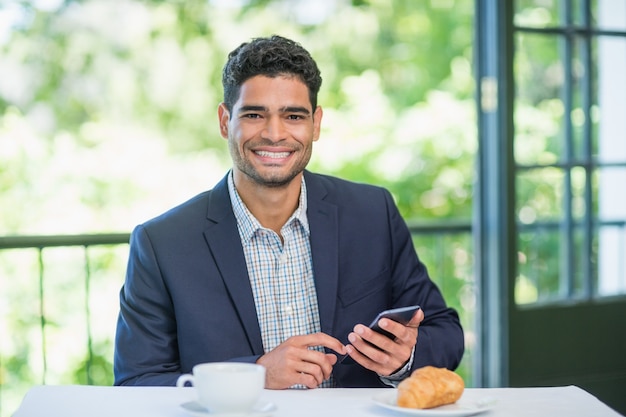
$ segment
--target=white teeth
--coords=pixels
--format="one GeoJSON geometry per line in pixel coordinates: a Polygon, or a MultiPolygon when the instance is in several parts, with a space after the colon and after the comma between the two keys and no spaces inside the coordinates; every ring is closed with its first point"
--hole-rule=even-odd
{"type": "Polygon", "coordinates": [[[275,152],[261,151],[257,151],[256,154],[262,157],[274,158],[278,159],[280,158],[284,158],[288,157],[290,153],[288,152],[275,152]]]}

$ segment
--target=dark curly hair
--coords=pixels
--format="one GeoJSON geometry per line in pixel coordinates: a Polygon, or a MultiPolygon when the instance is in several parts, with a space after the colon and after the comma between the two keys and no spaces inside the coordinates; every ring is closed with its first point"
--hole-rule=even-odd
{"type": "Polygon", "coordinates": [[[308,87],[310,100],[313,111],[317,106],[317,97],[322,81],[321,75],[316,63],[309,53],[298,42],[276,35],[266,38],[255,38],[249,42],[243,43],[228,55],[228,59],[223,69],[222,78],[224,93],[224,102],[228,110],[232,112],[232,107],[239,97],[241,84],[254,76],[261,75],[273,78],[282,75],[296,76],[308,87]]]}

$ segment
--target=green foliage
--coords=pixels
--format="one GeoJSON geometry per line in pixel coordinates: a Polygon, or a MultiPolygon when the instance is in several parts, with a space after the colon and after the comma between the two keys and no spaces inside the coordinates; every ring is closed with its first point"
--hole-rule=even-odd
{"type": "Polygon", "coordinates": [[[475,137],[471,67],[471,4],[460,1],[413,2],[408,0],[389,2],[369,1],[352,6],[337,2],[318,13],[281,1],[253,1],[239,7],[216,6],[203,0],[164,2],[124,2],[112,8],[106,0],[64,1],[57,10],[41,10],[22,3],[23,14],[2,45],[4,77],[12,83],[0,82],[0,139],[4,143],[0,156],[0,188],[6,189],[0,233],[56,233],[125,230],[215,182],[229,165],[225,143],[216,130],[216,107],[221,98],[221,67],[229,50],[244,40],[277,32],[299,39],[318,60],[324,77],[320,103],[337,116],[324,124],[326,133],[322,140],[336,145],[335,134],[352,150],[347,153],[359,160],[327,163],[323,153],[311,166],[358,180],[373,179],[394,191],[405,217],[469,217],[475,137]],[[53,212],[64,202],[74,208],[71,219],[65,210],[52,225],[45,213],[53,212]],[[6,207],[21,205],[28,200],[28,212],[18,216],[6,207]],[[447,104],[432,106],[443,91],[448,95],[447,104]],[[403,171],[389,163],[403,153],[403,171]],[[176,185],[176,193],[167,194],[167,181],[176,185]],[[367,132],[367,147],[361,147],[361,132],[367,132]],[[433,120],[439,122],[439,131],[432,131],[433,120]],[[344,125],[338,131],[335,121],[344,125]]]}
{"type": "Polygon", "coordinates": [[[85,357],[83,361],[79,362],[74,369],[71,369],[71,374],[66,378],[73,383],[93,385],[113,385],[114,380],[112,359],[110,353],[112,348],[108,342],[100,346],[95,346],[94,351],[98,351],[103,353],[85,357]]]}

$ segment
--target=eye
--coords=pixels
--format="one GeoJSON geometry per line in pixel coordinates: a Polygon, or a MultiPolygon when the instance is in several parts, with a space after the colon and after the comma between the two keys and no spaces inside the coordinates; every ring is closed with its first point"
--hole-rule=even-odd
{"type": "Polygon", "coordinates": [[[242,118],[251,119],[256,119],[261,118],[261,115],[256,113],[246,113],[241,116],[242,118]]]}
{"type": "Polygon", "coordinates": [[[288,121],[289,120],[302,120],[306,118],[302,115],[298,114],[291,114],[287,116],[288,121]]]}

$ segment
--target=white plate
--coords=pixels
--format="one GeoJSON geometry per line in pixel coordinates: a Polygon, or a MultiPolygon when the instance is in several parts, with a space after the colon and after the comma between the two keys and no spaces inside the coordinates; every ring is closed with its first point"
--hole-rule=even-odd
{"type": "Polygon", "coordinates": [[[400,412],[408,415],[424,417],[461,417],[470,416],[484,412],[490,409],[496,401],[492,398],[485,398],[478,401],[464,401],[462,398],[456,403],[429,409],[416,409],[397,406],[397,389],[389,392],[384,393],[374,396],[373,400],[376,404],[385,408],[400,412]]]}
{"type": "Polygon", "coordinates": [[[277,409],[276,405],[270,402],[258,402],[250,412],[242,413],[212,413],[195,401],[187,402],[180,405],[189,415],[196,417],[270,417],[277,409]]]}

